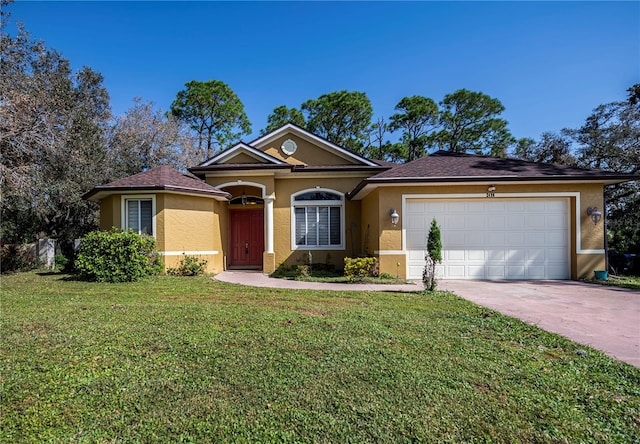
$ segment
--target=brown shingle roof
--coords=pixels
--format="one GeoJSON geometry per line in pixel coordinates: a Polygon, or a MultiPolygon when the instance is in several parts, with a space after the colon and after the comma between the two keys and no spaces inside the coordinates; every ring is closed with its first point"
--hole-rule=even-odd
{"type": "Polygon", "coordinates": [[[610,178],[615,179],[633,175],[623,174],[593,169],[586,169],[561,165],[532,162],[516,159],[482,156],[441,151],[432,154],[405,164],[399,165],[370,178],[370,181],[401,179],[414,179],[418,180],[433,179],[438,180],[454,178],[459,179],[489,178],[496,179],[514,179],[523,180],[527,179],[576,178],[610,178]]]}
{"type": "Polygon", "coordinates": [[[214,187],[190,175],[184,174],[168,166],[160,166],[101,186],[97,186],[82,197],[85,199],[90,199],[98,193],[102,194],[106,193],[111,194],[118,191],[128,191],[161,190],[213,196],[213,197],[228,198],[229,194],[214,187]]]}
{"type": "Polygon", "coordinates": [[[349,198],[355,198],[361,190],[369,185],[378,186],[377,184],[402,183],[422,184],[444,182],[496,182],[519,181],[564,181],[568,180],[601,181],[605,183],[615,183],[640,179],[638,175],[593,169],[587,169],[551,164],[532,162],[517,159],[501,158],[439,151],[432,154],[405,164],[401,164],[364,180],[349,194],[349,198]]]}

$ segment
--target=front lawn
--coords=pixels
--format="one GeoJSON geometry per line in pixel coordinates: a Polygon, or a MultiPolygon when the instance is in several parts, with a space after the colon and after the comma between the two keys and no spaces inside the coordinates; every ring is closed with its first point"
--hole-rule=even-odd
{"type": "Polygon", "coordinates": [[[570,341],[442,292],[430,295],[363,292],[316,292],[242,287],[201,278],[160,277],[133,284],[96,284],[66,280],[63,276],[26,273],[2,277],[1,373],[2,383],[0,442],[149,442],[555,442],[638,442],[640,438],[640,370],[570,341]]]}

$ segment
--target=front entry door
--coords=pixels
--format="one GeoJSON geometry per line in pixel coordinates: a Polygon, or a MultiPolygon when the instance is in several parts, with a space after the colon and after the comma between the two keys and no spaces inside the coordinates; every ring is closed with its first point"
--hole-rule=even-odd
{"type": "Polygon", "coordinates": [[[230,250],[229,267],[237,267],[261,268],[264,248],[264,230],[263,209],[230,209],[229,213],[230,235],[230,250]]]}

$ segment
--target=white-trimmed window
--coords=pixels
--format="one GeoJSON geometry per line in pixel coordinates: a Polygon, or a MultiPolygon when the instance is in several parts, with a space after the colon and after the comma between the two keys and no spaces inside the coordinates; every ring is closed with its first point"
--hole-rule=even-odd
{"type": "Polygon", "coordinates": [[[122,202],[123,228],[127,230],[130,229],[139,234],[147,234],[153,236],[155,235],[155,201],[154,196],[122,196],[122,202]]]}
{"type": "Polygon", "coordinates": [[[343,229],[344,225],[344,194],[335,191],[323,189],[313,189],[299,192],[292,196],[292,216],[293,220],[292,229],[292,249],[344,249],[343,229]]]}

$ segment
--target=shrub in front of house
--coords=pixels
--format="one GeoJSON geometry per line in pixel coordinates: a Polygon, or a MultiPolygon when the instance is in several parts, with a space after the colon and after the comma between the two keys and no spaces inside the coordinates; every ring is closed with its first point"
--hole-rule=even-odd
{"type": "Polygon", "coordinates": [[[75,264],[76,269],[80,276],[88,280],[100,282],[133,282],[147,276],[156,275],[162,271],[162,263],[159,255],[156,250],[156,243],[153,237],[146,235],[140,235],[132,231],[120,231],[115,228],[110,231],[98,231],[90,232],[82,238],[75,264]]]}
{"type": "Polygon", "coordinates": [[[194,256],[187,255],[183,253],[183,257],[180,261],[177,267],[172,267],[167,269],[167,274],[175,276],[198,276],[204,274],[208,261],[204,259],[200,260],[200,259],[194,256]]]}
{"type": "Polygon", "coordinates": [[[370,276],[375,276],[375,272],[377,263],[377,259],[374,257],[363,257],[353,258],[345,257],[344,260],[345,264],[344,271],[344,276],[353,281],[358,281],[370,276]]]}

